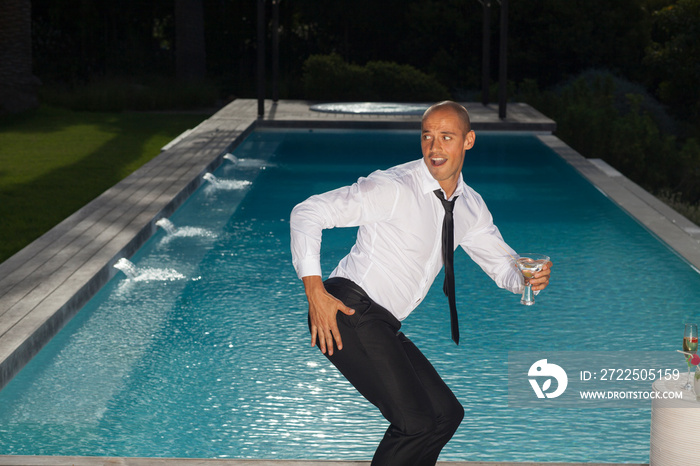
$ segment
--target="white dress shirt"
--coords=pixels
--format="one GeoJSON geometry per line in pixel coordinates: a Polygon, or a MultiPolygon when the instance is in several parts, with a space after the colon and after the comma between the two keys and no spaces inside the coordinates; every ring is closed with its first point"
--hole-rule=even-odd
{"type": "MultiPolygon", "coordinates": [[[[322,230],[326,228],[359,226],[356,243],[330,275],[350,279],[364,289],[373,300],[390,311],[399,320],[405,319],[425,297],[443,265],[441,250],[442,225],[445,212],[441,202],[433,191],[441,187],[431,175],[422,158],[383,171],[377,171],[349,186],[312,196],[292,209],[290,223],[292,260],[299,277],[315,275],[322,276],[320,257],[322,230]]],[[[454,209],[455,248],[459,244],[479,266],[502,288],[518,293],[522,291],[523,279],[509,255],[517,255],[504,241],[480,195],[464,183],[461,174],[454,196],[458,196],[454,209]]],[[[454,273],[459,278],[459,269],[454,273]]]]}

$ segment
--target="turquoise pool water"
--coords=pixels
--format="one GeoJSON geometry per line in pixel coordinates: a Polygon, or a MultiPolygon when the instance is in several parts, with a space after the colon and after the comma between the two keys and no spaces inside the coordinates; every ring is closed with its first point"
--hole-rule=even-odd
{"type": "MultiPolygon", "coordinates": [[[[168,236],[162,229],[131,259],[138,269],[133,279],[119,272],[0,394],[0,454],[319,459],[369,459],[387,424],[309,343],[304,293],[290,262],[288,218],[292,206],[310,195],[350,183],[369,172],[420,157],[418,132],[266,130],[253,133],[235,152],[239,163],[225,162],[215,173],[219,184],[206,183],[170,218],[179,230],[168,236]]],[[[521,307],[518,296],[498,289],[462,252],[455,255],[463,343],[456,347],[449,338],[449,316],[439,277],[424,303],[404,323],[403,330],[426,353],[465,406],[465,421],[441,455],[442,460],[648,462],[650,409],[516,409],[507,407],[507,351],[649,351],[676,350],[686,321],[700,318],[700,275],[586,181],[532,134],[480,133],[464,167],[465,180],[484,196],[506,240],[517,250],[549,253],[555,263],[555,279],[533,308],[521,307]]],[[[323,270],[327,275],[352,244],[354,229],[325,232],[323,270]]]]}

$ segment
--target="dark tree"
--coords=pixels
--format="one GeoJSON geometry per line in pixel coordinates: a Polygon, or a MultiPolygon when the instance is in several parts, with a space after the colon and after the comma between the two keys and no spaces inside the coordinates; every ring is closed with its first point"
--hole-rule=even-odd
{"type": "Polygon", "coordinates": [[[648,19],[640,0],[617,0],[613,2],[605,0],[533,0],[526,2],[512,2],[510,21],[509,62],[510,78],[517,82],[526,78],[533,79],[544,85],[552,85],[590,68],[604,68],[631,78],[643,75],[641,65],[650,30],[648,19]]]}
{"type": "Polygon", "coordinates": [[[664,103],[668,105],[676,115],[696,121],[700,120],[700,90],[698,84],[700,80],[700,0],[679,0],[678,1],[655,12],[653,16],[654,26],[653,39],[648,48],[645,62],[650,67],[649,80],[651,85],[657,89],[657,94],[664,103]]]}
{"type": "Polygon", "coordinates": [[[176,36],[175,48],[176,52],[176,68],[177,78],[183,80],[192,80],[203,79],[206,75],[206,63],[204,25],[204,14],[202,0],[175,0],[176,36]]]}
{"type": "Polygon", "coordinates": [[[0,113],[10,113],[19,112],[34,108],[38,105],[37,92],[40,81],[32,74],[31,0],[0,0],[0,54],[0,113]]]}

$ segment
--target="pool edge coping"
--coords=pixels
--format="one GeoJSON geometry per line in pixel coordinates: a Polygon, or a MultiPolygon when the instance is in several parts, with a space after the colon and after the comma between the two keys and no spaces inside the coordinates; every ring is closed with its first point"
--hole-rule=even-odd
{"type": "MultiPolygon", "coordinates": [[[[237,459],[201,459],[179,458],[148,458],[126,457],[84,457],[72,456],[68,457],[52,456],[26,456],[0,455],[0,466],[64,466],[68,465],[75,466],[369,466],[371,461],[303,460],[237,459]]],[[[584,463],[562,462],[508,462],[468,461],[438,461],[435,466],[584,466],[649,466],[649,463],[584,463]]]]}

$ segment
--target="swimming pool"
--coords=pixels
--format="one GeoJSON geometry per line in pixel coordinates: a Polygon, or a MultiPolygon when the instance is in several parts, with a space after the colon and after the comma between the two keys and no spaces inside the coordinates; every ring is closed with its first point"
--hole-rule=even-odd
{"type": "MultiPolygon", "coordinates": [[[[16,454],[343,459],[368,459],[387,425],[308,342],[303,291],[290,263],[287,217],[292,206],[311,194],[347,184],[372,171],[421,156],[416,131],[256,131],[235,151],[239,164],[225,163],[215,173],[221,183],[205,185],[170,218],[181,231],[169,236],[160,230],[132,259],[139,270],[135,278],[115,277],[0,394],[0,452],[16,454]]],[[[542,413],[508,408],[504,350],[676,350],[679,330],[700,303],[700,276],[594,188],[532,135],[481,132],[465,165],[465,180],[483,194],[506,240],[516,249],[549,252],[556,264],[556,280],[531,309],[520,306],[518,297],[498,289],[462,254],[455,255],[463,341],[458,348],[449,341],[449,319],[439,277],[423,305],[404,323],[404,331],[426,352],[468,411],[459,432],[440,457],[444,460],[641,462],[648,460],[649,410],[563,410],[542,413]],[[672,279],[649,281],[646,266],[661,263],[672,279]]],[[[353,229],[327,232],[324,237],[324,272],[328,273],[353,241],[353,229]]]]}

